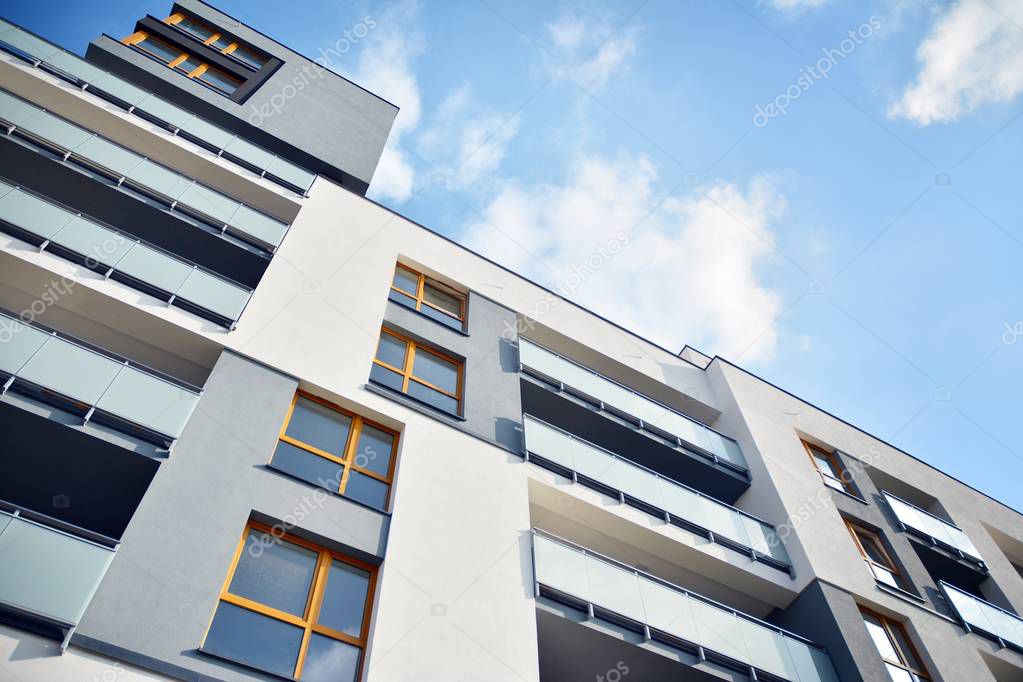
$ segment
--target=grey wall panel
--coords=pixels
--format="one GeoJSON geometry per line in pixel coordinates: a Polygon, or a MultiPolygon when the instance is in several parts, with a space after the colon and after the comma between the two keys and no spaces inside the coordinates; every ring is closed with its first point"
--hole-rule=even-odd
{"type": "Polygon", "coordinates": [[[265,468],[297,385],[296,380],[226,351],[216,364],[197,409],[168,460],[164,462],[124,536],[123,543],[79,629],[84,647],[95,641],[127,653],[149,668],[154,660],[224,680],[260,679],[264,677],[197,652],[245,525],[251,515],[265,522],[294,521],[296,533],[331,548],[366,558],[383,555],[388,517],[265,468]]]}
{"type": "MultiPolygon", "coordinates": [[[[519,453],[522,447],[520,395],[517,352],[507,330],[515,330],[516,318],[513,312],[485,298],[470,292],[468,306],[468,334],[461,334],[408,308],[392,301],[388,301],[384,319],[386,325],[419,341],[464,359],[465,364],[464,421],[447,420],[454,426],[519,453]]],[[[442,413],[423,408],[443,418],[442,413]]]]}

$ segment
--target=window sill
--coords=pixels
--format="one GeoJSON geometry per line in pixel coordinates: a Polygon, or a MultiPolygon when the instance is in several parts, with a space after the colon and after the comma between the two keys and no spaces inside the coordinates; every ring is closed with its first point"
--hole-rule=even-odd
{"type": "Polygon", "coordinates": [[[418,411],[423,412],[431,416],[464,423],[468,420],[462,415],[451,413],[433,406],[426,402],[402,392],[369,380],[364,386],[373,392],[396,401],[418,411]]]}
{"type": "Polygon", "coordinates": [[[467,338],[471,335],[464,329],[465,323],[463,320],[463,328],[460,329],[449,325],[426,314],[408,305],[393,298],[388,298],[389,302],[393,303],[397,306],[412,313],[418,317],[427,320],[436,325],[446,330],[467,338]]]}

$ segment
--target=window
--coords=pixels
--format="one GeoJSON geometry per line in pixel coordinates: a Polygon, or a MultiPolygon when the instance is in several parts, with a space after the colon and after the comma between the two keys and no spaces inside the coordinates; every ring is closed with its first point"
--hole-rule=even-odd
{"type": "Polygon", "coordinates": [[[368,635],[371,600],[376,578],[374,567],[293,537],[272,533],[270,528],[250,522],[238,545],[213,618],[202,644],[202,651],[285,677],[308,681],[332,680],[353,682],[359,678],[368,635]]]}
{"type": "Polygon", "coordinates": [[[232,57],[253,70],[260,70],[268,60],[266,56],[243,44],[224,35],[218,30],[200,19],[180,13],[175,13],[163,21],[168,24],[175,26],[197,40],[208,46],[232,57]]]}
{"type": "Polygon", "coordinates": [[[225,95],[231,96],[242,84],[241,80],[214,66],[204,63],[197,58],[164,41],[152,36],[144,31],[139,31],[125,39],[124,43],[160,61],[190,78],[199,81],[225,95]]]}
{"type": "Polygon", "coordinates": [[[893,682],[913,682],[930,679],[902,624],[870,611],[860,608],[867,630],[887,668],[889,674],[893,682]]]}
{"type": "Polygon", "coordinates": [[[435,280],[402,265],[397,265],[392,282],[389,298],[408,307],[418,311],[450,327],[460,330],[464,328],[466,296],[435,280]]]}
{"type": "Polygon", "coordinates": [[[370,381],[404,393],[433,407],[455,415],[460,415],[463,366],[462,362],[419,344],[410,339],[383,328],[371,370],[370,381]]]}
{"type": "Polygon", "coordinates": [[[898,570],[889,555],[880,536],[873,532],[846,520],[847,527],[860,553],[877,581],[899,589],[904,589],[900,582],[900,575],[898,570]]]}
{"type": "Polygon", "coordinates": [[[297,392],[279,438],[279,442],[270,463],[275,468],[381,511],[387,511],[399,436],[393,431],[310,395],[297,392]]]}
{"type": "Polygon", "coordinates": [[[853,493],[847,474],[841,466],[833,452],[829,452],[819,447],[804,441],[802,441],[814,466],[820,474],[825,484],[834,489],[844,492],[853,493]]]}

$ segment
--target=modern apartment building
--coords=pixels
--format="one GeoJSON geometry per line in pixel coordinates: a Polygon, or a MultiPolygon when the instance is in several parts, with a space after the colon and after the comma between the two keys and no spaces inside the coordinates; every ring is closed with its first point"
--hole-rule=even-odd
{"type": "Polygon", "coordinates": [[[745,680],[797,682],[1023,681],[1023,516],[936,469],[721,358],[661,348],[364,197],[398,108],[205,3],[179,0],[161,16],[140,18],[131,36],[100,36],[81,58],[12,23],[0,22],[0,554],[0,680],[243,680],[621,682],[745,680]]]}

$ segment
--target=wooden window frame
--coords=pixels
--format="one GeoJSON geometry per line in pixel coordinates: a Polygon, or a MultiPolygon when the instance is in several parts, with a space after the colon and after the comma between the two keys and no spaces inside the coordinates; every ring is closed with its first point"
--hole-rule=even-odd
{"type": "MultiPolygon", "coordinates": [[[[298,389],[294,396],[279,434],[279,440],[288,443],[309,453],[329,460],[344,467],[338,491],[332,491],[344,496],[352,470],[386,484],[388,488],[384,509],[389,510],[400,435],[397,431],[307,392],[298,389]],[[348,417],[352,420],[342,456],[333,454],[286,434],[287,429],[290,424],[296,406],[300,398],[309,400],[348,417]],[[364,425],[372,426],[393,436],[387,475],[383,476],[356,463],[358,442],[364,425]]],[[[270,460],[271,465],[276,450],[270,460]]]]}
{"type": "Polygon", "coordinates": [[[357,647],[362,651],[355,680],[361,679],[365,663],[377,577],[377,567],[328,549],[255,521],[249,520],[237,545],[217,602],[200,646],[204,645],[220,605],[225,602],[242,608],[304,629],[294,672],[295,679],[300,679],[312,634],[316,633],[357,647]],[[303,615],[298,616],[231,593],[229,589],[251,530],[267,533],[276,540],[289,542],[317,553],[317,560],[303,615]],[[319,624],[318,620],[331,564],[334,559],[368,572],[369,580],[360,637],[356,637],[319,624]]]}
{"type": "MultiPolygon", "coordinates": [[[[203,39],[186,29],[180,28],[179,29],[204,45],[221,53],[226,55],[231,54],[238,48],[240,44],[237,40],[233,40],[225,47],[221,49],[214,46],[217,41],[223,37],[223,33],[219,31],[213,26],[206,21],[200,18],[179,12],[177,12],[164,19],[163,22],[169,25],[176,26],[187,17],[195,23],[202,24],[209,28],[211,35],[209,38],[203,39]]],[[[236,60],[241,62],[244,67],[257,72],[262,67],[256,68],[240,60],[236,60]]],[[[260,50],[247,46],[254,53],[258,55],[264,54],[260,50]]],[[[264,58],[264,66],[269,59],[264,58]]]]}
{"type": "Polygon", "coordinates": [[[416,300],[415,310],[421,312],[421,307],[425,305],[462,323],[463,329],[465,323],[467,303],[467,296],[463,293],[456,290],[452,287],[398,262],[396,270],[400,269],[417,278],[417,292],[411,292],[405,291],[394,284],[394,276],[392,275],[391,289],[416,300]],[[425,300],[425,291],[427,283],[445,293],[459,299],[459,313],[456,317],[450,312],[432,304],[425,300]]]}
{"type": "MultiPolygon", "coordinates": [[[[153,35],[147,31],[137,31],[121,41],[127,45],[157,60],[173,70],[180,64],[191,57],[199,61],[199,58],[167,42],[158,36],[153,35]],[[163,42],[173,49],[179,50],[178,56],[172,60],[166,61],[160,56],[146,49],[139,44],[147,39],[163,42]]],[[[240,88],[244,85],[244,81],[223,70],[204,62],[200,62],[199,66],[189,72],[179,71],[178,72],[225,96],[230,97],[240,88]],[[228,92],[198,77],[211,69],[215,69],[231,80],[238,83],[234,91],[228,92]]]]}
{"type": "Polygon", "coordinates": [[[904,580],[902,575],[887,549],[883,540],[879,534],[847,519],[843,520],[858,550],[865,562],[872,566],[876,566],[892,574],[897,584],[903,589],[904,580]],[[879,551],[887,564],[878,563],[871,558],[863,545],[860,535],[861,533],[869,539],[879,551]]]}
{"type": "Polygon", "coordinates": [[[406,348],[403,368],[399,368],[379,360],[374,353],[373,363],[398,374],[403,377],[401,393],[408,395],[409,382],[413,381],[454,399],[458,407],[458,414],[461,415],[464,383],[464,361],[419,343],[407,336],[394,331],[384,326],[380,333],[389,335],[402,341],[406,344],[406,348]],[[457,369],[456,392],[452,393],[412,374],[415,358],[417,352],[424,352],[435,356],[455,365],[457,369]]]}
{"type": "MultiPolygon", "coordinates": [[[[824,448],[803,440],[802,443],[814,468],[823,479],[835,480],[839,482],[843,491],[850,494],[855,494],[853,490],[850,482],[847,478],[846,470],[833,451],[829,451],[824,448]],[[829,472],[822,471],[818,462],[814,454],[815,452],[820,454],[831,464],[833,471],[829,472]],[[840,472],[836,475],[833,473],[835,471],[840,472]]],[[[827,481],[823,482],[827,485],[827,481]]]]}
{"type": "Polygon", "coordinates": [[[862,615],[868,615],[876,619],[881,625],[893,648],[901,659],[905,659],[908,653],[913,659],[914,663],[903,660],[893,661],[879,654],[882,661],[900,668],[925,680],[931,679],[924,666],[923,660],[920,655],[903,624],[864,606],[858,606],[862,615]],[[909,652],[904,651],[900,641],[904,641],[909,646],[909,652]],[[902,636],[901,640],[893,634],[893,630],[898,630],[902,636]],[[914,664],[920,669],[913,668],[914,664]]]}

